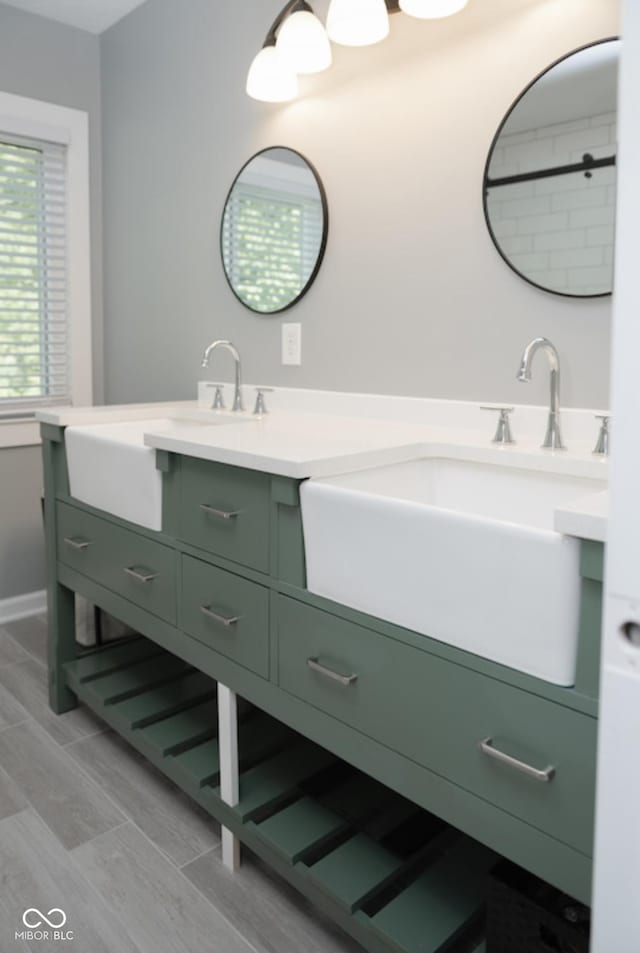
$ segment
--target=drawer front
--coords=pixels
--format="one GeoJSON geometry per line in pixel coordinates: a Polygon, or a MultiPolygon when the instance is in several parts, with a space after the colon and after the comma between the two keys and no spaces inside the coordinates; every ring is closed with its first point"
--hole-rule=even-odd
{"type": "Polygon", "coordinates": [[[276,607],[280,687],[475,794],[588,855],[592,852],[596,745],[596,720],[283,596],[278,596],[276,607]],[[554,768],[550,780],[544,780],[547,767],[554,768]]]}
{"type": "Polygon", "coordinates": [[[269,571],[269,540],[270,478],[267,474],[195,459],[182,457],[180,512],[180,526],[181,538],[188,543],[265,573],[269,571]]]}
{"type": "Polygon", "coordinates": [[[118,526],[109,521],[86,513],[60,501],[57,505],[58,539],[58,558],[67,565],[127,599],[172,624],[176,623],[176,555],[173,550],[153,540],[118,526]]]}
{"type": "Polygon", "coordinates": [[[246,668],[265,678],[269,678],[269,591],[263,587],[188,556],[183,556],[182,594],[180,616],[180,628],[191,636],[246,668]]]}

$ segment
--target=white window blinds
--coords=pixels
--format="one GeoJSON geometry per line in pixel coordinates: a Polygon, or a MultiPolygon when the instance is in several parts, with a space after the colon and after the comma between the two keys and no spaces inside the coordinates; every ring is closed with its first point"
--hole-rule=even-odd
{"type": "Polygon", "coordinates": [[[67,402],[70,396],[70,371],[67,310],[66,199],[66,147],[62,145],[6,136],[0,132],[0,417],[25,414],[36,404],[67,402]]]}
{"type": "Polygon", "coordinates": [[[256,311],[275,312],[291,303],[305,288],[315,268],[323,233],[323,208],[316,189],[284,187],[284,183],[263,184],[258,181],[242,181],[237,183],[227,204],[222,231],[223,255],[233,288],[241,299],[256,311]]]}

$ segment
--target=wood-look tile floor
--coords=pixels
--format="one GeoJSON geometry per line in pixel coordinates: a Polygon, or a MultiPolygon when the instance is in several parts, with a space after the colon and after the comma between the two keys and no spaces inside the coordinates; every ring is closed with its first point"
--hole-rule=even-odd
{"type": "Polygon", "coordinates": [[[0,627],[0,953],[54,953],[65,947],[72,953],[360,953],[360,948],[245,850],[242,870],[233,877],[221,864],[219,830],[215,822],[151,765],[83,707],[58,718],[48,709],[46,667],[46,621],[40,616],[0,627]],[[73,943],[16,940],[14,932],[23,930],[22,915],[30,906],[46,913],[56,907],[65,911],[68,919],[64,929],[73,932],[73,943]]]}

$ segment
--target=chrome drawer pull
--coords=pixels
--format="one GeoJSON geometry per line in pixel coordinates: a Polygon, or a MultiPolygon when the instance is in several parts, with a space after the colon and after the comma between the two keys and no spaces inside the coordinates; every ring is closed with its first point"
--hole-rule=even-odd
{"type": "Polygon", "coordinates": [[[203,614],[214,621],[228,628],[230,628],[237,624],[241,620],[242,616],[224,616],[216,612],[209,606],[201,604],[200,609],[203,614]]]}
{"type": "Polygon", "coordinates": [[[90,541],[76,538],[64,537],[64,543],[74,550],[79,551],[83,551],[87,549],[90,545],[90,541]]]}
{"type": "Polygon", "coordinates": [[[537,769],[532,766],[513,757],[495,748],[493,743],[493,739],[489,737],[480,742],[479,746],[482,753],[499,762],[511,767],[536,781],[543,783],[547,783],[551,782],[555,775],[557,769],[553,766],[548,766],[544,769],[537,769]]]}
{"type": "Polygon", "coordinates": [[[159,577],[159,573],[149,572],[141,572],[132,567],[125,567],[124,572],[136,581],[144,583],[149,583],[159,577]]]}
{"type": "Polygon", "coordinates": [[[231,520],[237,518],[243,512],[239,510],[235,511],[227,511],[218,509],[207,504],[201,503],[200,508],[209,515],[210,515],[223,520],[231,520]]]}
{"type": "Polygon", "coordinates": [[[342,675],[322,665],[317,658],[309,658],[306,665],[312,670],[346,687],[350,686],[356,682],[358,678],[358,674],[352,674],[348,676],[342,675]]]}

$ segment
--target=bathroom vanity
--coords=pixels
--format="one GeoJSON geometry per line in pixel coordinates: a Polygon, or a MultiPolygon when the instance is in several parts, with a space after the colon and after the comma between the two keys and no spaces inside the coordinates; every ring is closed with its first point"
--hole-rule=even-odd
{"type": "MultiPolygon", "coordinates": [[[[462,429],[454,440],[421,425],[355,419],[352,427],[314,414],[214,426],[207,412],[193,412],[193,419],[144,433],[162,487],[160,529],[149,528],[81,501],[70,492],[66,426],[95,422],[80,411],[47,412],[42,423],[49,579],[51,705],[59,714],[83,701],[233,833],[374,953],[448,950],[450,937],[473,935],[489,872],[500,854],[583,902],[589,904],[592,862],[600,635],[604,544],[597,531],[580,540],[552,534],[575,554],[575,639],[567,654],[571,676],[550,680],[489,658],[462,646],[308,589],[305,534],[308,548],[312,522],[303,522],[300,500],[308,479],[332,475],[361,471],[419,460],[453,458],[505,472],[506,465],[600,491],[606,482],[606,464],[584,454],[559,456],[517,446],[504,452],[462,429]],[[74,593],[116,616],[141,635],[85,652],[75,642],[74,593]],[[240,698],[238,731],[222,738],[218,723],[218,685],[240,698]],[[230,751],[240,778],[223,778],[230,751]]],[[[497,625],[528,628],[537,599],[545,595],[526,559],[515,569],[532,601],[511,604],[501,568],[493,597],[503,608],[497,625]]],[[[563,519],[571,526],[603,525],[586,505],[565,503],[563,519]]],[[[452,578],[452,592],[474,625],[471,596],[452,578]]],[[[396,566],[403,560],[402,536],[388,545],[396,566]]],[[[345,592],[349,593],[349,563],[340,566],[345,592]]],[[[435,538],[446,564],[446,535],[435,538]]],[[[126,466],[118,492],[128,493],[126,466]]],[[[532,526],[532,538],[547,532],[532,526]]]]}

